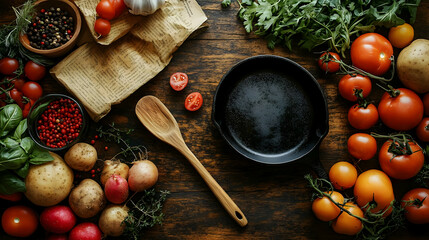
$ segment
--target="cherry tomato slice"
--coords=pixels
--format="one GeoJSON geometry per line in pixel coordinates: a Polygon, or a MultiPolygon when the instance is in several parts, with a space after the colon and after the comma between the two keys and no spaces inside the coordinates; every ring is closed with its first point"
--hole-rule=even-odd
{"type": "Polygon", "coordinates": [[[184,89],[187,86],[188,82],[188,78],[187,74],[181,72],[177,72],[170,76],[170,86],[176,91],[180,91],[184,89]]]}
{"type": "Polygon", "coordinates": [[[203,104],[203,100],[202,95],[198,92],[194,92],[190,94],[189,94],[185,100],[185,108],[190,111],[195,111],[201,108],[202,104],[203,104]]]}

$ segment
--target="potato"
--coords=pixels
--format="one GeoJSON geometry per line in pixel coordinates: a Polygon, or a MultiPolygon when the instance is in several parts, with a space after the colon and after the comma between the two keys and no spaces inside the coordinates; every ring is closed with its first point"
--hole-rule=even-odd
{"type": "Polygon", "coordinates": [[[60,156],[54,153],[50,152],[50,154],[54,159],[53,161],[45,163],[41,165],[34,165],[30,166],[28,174],[25,179],[26,190],[25,195],[30,201],[36,205],[43,206],[52,206],[58,204],[68,196],[73,186],[74,175],[72,170],[64,161],[60,156]]]}
{"type": "Polygon", "coordinates": [[[129,210],[127,206],[115,205],[108,205],[103,211],[99,219],[99,224],[98,222],[99,227],[104,234],[110,236],[121,236],[125,229],[125,224],[121,224],[128,215],[129,210]]]}
{"type": "Polygon", "coordinates": [[[100,180],[103,186],[105,185],[107,180],[114,174],[115,174],[119,175],[125,179],[128,179],[129,170],[129,166],[126,164],[119,161],[106,160],[105,162],[104,160],[104,165],[100,178],[100,180]]]}
{"type": "Polygon", "coordinates": [[[64,159],[69,166],[74,169],[80,171],[88,171],[92,169],[96,162],[98,157],[97,156],[97,152],[95,148],[91,145],[86,143],[78,143],[74,145],[66,152],[64,159]]]}
{"type": "Polygon", "coordinates": [[[84,179],[78,186],[71,191],[69,198],[69,204],[72,209],[76,215],[82,218],[89,218],[94,216],[102,210],[105,206],[106,200],[103,189],[101,187],[97,182],[91,179],[84,179]]]}
{"type": "Polygon", "coordinates": [[[408,46],[401,51],[398,57],[397,62],[397,72],[400,80],[406,87],[411,89],[418,93],[424,93],[429,91],[429,40],[423,39],[417,39],[408,46]]]}

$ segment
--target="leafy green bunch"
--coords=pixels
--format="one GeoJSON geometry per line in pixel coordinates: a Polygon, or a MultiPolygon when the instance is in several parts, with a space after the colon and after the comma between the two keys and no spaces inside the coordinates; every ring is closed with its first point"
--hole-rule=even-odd
{"type": "MultiPolygon", "coordinates": [[[[263,36],[268,40],[268,47],[272,49],[278,44],[282,44],[291,49],[293,44],[297,44],[299,47],[310,50],[325,43],[329,44],[329,48],[345,56],[345,51],[350,48],[352,38],[364,32],[373,32],[377,26],[390,27],[399,25],[408,21],[411,23],[415,22],[417,8],[421,0],[315,0],[241,0],[238,16],[243,22],[245,29],[249,33],[253,31],[256,35],[263,36]]],[[[222,6],[230,6],[230,0],[223,0],[222,6]]]]}
{"type": "Polygon", "coordinates": [[[23,192],[26,190],[24,181],[23,180],[27,175],[31,164],[37,165],[54,160],[47,150],[39,148],[30,137],[26,136],[27,124],[27,120],[23,118],[22,111],[17,104],[10,104],[0,108],[0,194],[8,195],[17,192],[23,192]]]}

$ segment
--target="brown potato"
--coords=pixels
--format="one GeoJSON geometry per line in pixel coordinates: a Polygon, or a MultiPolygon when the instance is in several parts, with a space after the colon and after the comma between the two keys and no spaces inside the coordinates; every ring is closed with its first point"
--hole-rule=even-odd
{"type": "Polygon", "coordinates": [[[73,185],[74,175],[72,170],[64,161],[60,156],[51,152],[50,153],[54,160],[40,165],[34,165],[30,166],[29,172],[25,179],[26,190],[25,195],[30,201],[36,205],[43,206],[52,206],[57,204],[66,198],[69,194],[73,185]]]}
{"type": "Polygon", "coordinates": [[[128,212],[129,210],[127,206],[115,205],[108,205],[103,211],[100,216],[98,225],[101,230],[105,235],[112,236],[121,236],[125,229],[125,224],[122,223],[127,216],[128,216],[128,212]]]}
{"type": "Polygon", "coordinates": [[[84,179],[78,186],[71,191],[69,198],[69,204],[72,209],[76,215],[82,218],[89,218],[94,216],[100,212],[104,208],[106,204],[106,200],[103,189],[101,187],[97,182],[91,179],[84,179]]]}
{"type": "Polygon", "coordinates": [[[97,152],[95,148],[91,145],[86,143],[78,143],[74,145],[65,153],[64,159],[69,166],[74,169],[80,171],[88,171],[92,169],[96,162],[98,157],[97,156],[97,152]]]}
{"type": "Polygon", "coordinates": [[[104,165],[100,178],[100,180],[103,186],[107,183],[106,182],[109,178],[111,175],[115,174],[119,175],[125,179],[128,179],[129,167],[128,165],[119,161],[106,160],[105,162],[104,160],[104,165]]]}

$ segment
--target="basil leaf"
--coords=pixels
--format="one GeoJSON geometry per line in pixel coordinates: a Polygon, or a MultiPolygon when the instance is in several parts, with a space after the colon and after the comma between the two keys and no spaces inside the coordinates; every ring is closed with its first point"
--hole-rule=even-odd
{"type": "Polygon", "coordinates": [[[27,119],[23,119],[19,124],[15,130],[13,137],[18,140],[19,138],[20,140],[22,136],[27,129],[27,119]]]}
{"type": "Polygon", "coordinates": [[[25,178],[28,174],[30,165],[29,161],[26,161],[25,165],[22,167],[16,170],[13,171],[19,176],[23,178],[25,178]]]}
{"type": "Polygon", "coordinates": [[[3,171],[0,175],[0,194],[10,195],[11,194],[18,192],[25,192],[26,190],[24,181],[11,171],[3,171]]]}
{"type": "Polygon", "coordinates": [[[0,150],[0,171],[7,169],[17,169],[21,167],[26,161],[28,158],[28,156],[23,149],[19,146],[15,146],[11,148],[5,148],[0,150]]]}
{"type": "Polygon", "coordinates": [[[33,149],[34,149],[35,145],[34,141],[29,137],[26,137],[22,139],[20,145],[24,150],[27,154],[28,154],[32,153],[33,149]]]}
{"type": "Polygon", "coordinates": [[[29,161],[31,164],[38,165],[48,162],[52,161],[53,159],[53,158],[49,153],[48,151],[43,149],[39,147],[35,147],[34,150],[30,156],[30,160],[29,161]]]}
{"type": "Polygon", "coordinates": [[[18,105],[16,104],[11,104],[4,106],[4,107],[0,112],[0,137],[4,137],[5,136],[11,131],[15,129],[19,124],[23,117],[22,115],[22,111],[18,105]]]}
{"type": "Polygon", "coordinates": [[[0,140],[0,144],[2,145],[6,148],[11,148],[17,146],[19,146],[19,143],[15,140],[11,138],[7,137],[7,138],[0,140]]]}
{"type": "Polygon", "coordinates": [[[53,100],[50,100],[46,102],[42,104],[41,104],[34,109],[28,117],[33,119],[40,115],[47,107],[53,100]]]}

